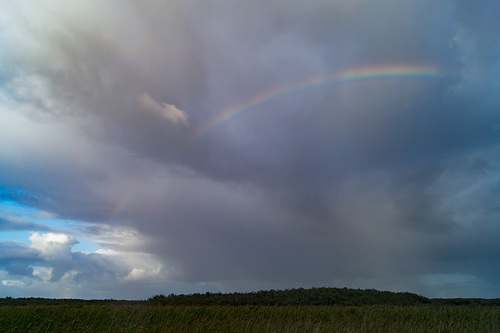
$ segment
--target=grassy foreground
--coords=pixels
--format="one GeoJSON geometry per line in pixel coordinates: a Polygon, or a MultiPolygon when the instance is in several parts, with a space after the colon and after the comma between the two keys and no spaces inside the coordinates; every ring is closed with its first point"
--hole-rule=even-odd
{"type": "Polygon", "coordinates": [[[203,306],[166,306],[146,304],[130,304],[112,303],[84,304],[62,302],[58,305],[29,304],[20,306],[16,305],[0,305],[0,332],[500,332],[500,306],[481,306],[425,305],[399,306],[387,305],[351,306],[226,306],[219,305],[203,306]]]}

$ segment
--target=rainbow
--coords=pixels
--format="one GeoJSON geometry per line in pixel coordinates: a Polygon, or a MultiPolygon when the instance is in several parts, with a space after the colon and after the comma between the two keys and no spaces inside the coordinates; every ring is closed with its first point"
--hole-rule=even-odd
{"type": "Polygon", "coordinates": [[[129,203],[130,202],[132,197],[132,193],[130,193],[124,197],[121,201],[116,202],[110,211],[110,213],[105,223],[109,225],[113,223],[115,219],[124,209],[129,203]]]}
{"type": "Polygon", "coordinates": [[[428,79],[436,78],[440,76],[440,72],[436,67],[424,65],[391,64],[393,65],[383,65],[353,68],[339,73],[327,75],[318,75],[290,84],[272,89],[258,94],[243,103],[225,108],[206,123],[195,129],[189,139],[194,140],[201,136],[212,128],[245,111],[263,104],[275,98],[301,90],[326,84],[336,84],[360,81],[392,79],[417,79],[421,78],[428,79]]]}

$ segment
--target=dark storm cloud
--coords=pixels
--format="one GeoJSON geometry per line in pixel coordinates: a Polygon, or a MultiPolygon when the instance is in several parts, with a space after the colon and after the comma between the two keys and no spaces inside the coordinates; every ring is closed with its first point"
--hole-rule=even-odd
{"type": "MultiPolygon", "coordinates": [[[[479,296],[498,294],[498,288],[485,292],[500,276],[492,267],[498,249],[491,235],[498,235],[498,139],[498,75],[500,71],[497,4],[482,0],[472,7],[464,1],[356,1],[342,1],[168,2],[121,3],[89,3],[60,8],[54,3],[8,6],[11,13],[21,24],[3,15],[0,58],[11,65],[1,72],[1,110],[4,121],[0,128],[10,140],[0,145],[0,186],[25,189],[15,200],[76,221],[103,247],[122,253],[145,253],[152,256],[151,271],[124,256],[71,252],[72,238],[58,238],[64,256],[42,257],[54,283],[82,283],[96,287],[153,279],[159,288],[176,283],[208,283],[206,288],[251,288],[343,283],[355,287],[377,287],[437,294],[444,283],[450,283],[449,295],[460,295],[462,281],[477,281],[479,296]],[[437,70],[434,78],[401,77],[392,79],[323,84],[293,91],[238,113],[192,138],[224,110],[251,104],[255,97],[319,75],[332,75],[352,69],[390,65],[431,66],[437,70]]],[[[40,249],[47,249],[45,236],[35,236],[40,249]]],[[[12,272],[30,273],[29,269],[11,267],[12,272]]]]}
{"type": "Polygon", "coordinates": [[[497,61],[500,50],[498,43],[498,37],[495,32],[500,28],[500,24],[497,19],[496,14],[500,8],[498,4],[492,1],[488,1],[484,0],[478,1],[473,5],[467,1],[458,0],[456,2],[456,19],[463,33],[471,36],[474,50],[481,59],[482,64],[487,66],[494,65],[498,65],[497,61]]]}

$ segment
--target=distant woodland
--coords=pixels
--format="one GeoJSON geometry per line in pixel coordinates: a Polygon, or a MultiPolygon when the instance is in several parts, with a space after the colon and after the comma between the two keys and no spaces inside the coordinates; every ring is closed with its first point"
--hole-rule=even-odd
{"type": "Polygon", "coordinates": [[[239,306],[302,306],[327,305],[352,306],[375,305],[392,305],[399,306],[422,305],[473,305],[496,306],[500,305],[500,299],[460,298],[432,299],[408,292],[398,292],[380,291],[372,289],[328,288],[324,288],[273,290],[267,290],[244,293],[197,293],[185,295],[157,295],[143,301],[133,301],[108,299],[103,300],[56,299],[34,298],[14,298],[10,297],[0,298],[0,305],[25,305],[96,304],[159,305],[172,306],[183,305],[205,306],[212,305],[239,306]]]}
{"type": "Polygon", "coordinates": [[[405,292],[398,292],[380,291],[373,289],[364,290],[360,289],[338,288],[314,288],[310,289],[298,288],[299,289],[277,290],[271,290],[243,293],[213,293],[182,295],[158,295],[150,298],[147,302],[152,304],[171,305],[239,305],[267,306],[271,305],[282,306],[291,305],[295,306],[300,305],[333,305],[350,306],[373,305],[427,305],[431,304],[442,305],[500,305],[500,299],[430,299],[413,293],[405,292]]]}

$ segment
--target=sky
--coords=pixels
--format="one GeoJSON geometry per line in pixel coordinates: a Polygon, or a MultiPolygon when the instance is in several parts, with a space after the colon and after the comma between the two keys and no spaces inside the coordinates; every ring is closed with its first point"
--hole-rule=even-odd
{"type": "Polygon", "coordinates": [[[4,0],[0,4],[0,297],[17,297],[145,299],[157,295],[320,287],[343,287],[415,292],[427,297],[467,297],[500,298],[500,33],[500,3],[492,0],[408,0],[310,0],[214,0],[128,1],[4,0]]]}

